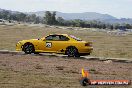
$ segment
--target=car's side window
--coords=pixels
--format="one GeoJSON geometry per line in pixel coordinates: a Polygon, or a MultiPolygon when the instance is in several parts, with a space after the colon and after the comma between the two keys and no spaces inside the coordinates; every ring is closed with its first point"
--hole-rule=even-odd
{"type": "Polygon", "coordinates": [[[68,37],[61,35],[60,37],[60,41],[68,41],[70,39],[68,37]]]}
{"type": "Polygon", "coordinates": [[[59,41],[60,39],[58,35],[53,35],[55,36],[52,36],[54,41],[59,41]]]}
{"type": "Polygon", "coordinates": [[[46,40],[55,41],[59,41],[60,39],[59,35],[49,35],[51,36],[47,36],[46,39],[46,40]]]}
{"type": "Polygon", "coordinates": [[[61,35],[49,35],[51,36],[47,36],[46,39],[46,40],[55,41],[68,41],[70,39],[68,37],[61,35]]]}
{"type": "Polygon", "coordinates": [[[50,36],[52,35],[48,36],[44,39],[49,40],[53,40],[52,36],[50,36]]]}

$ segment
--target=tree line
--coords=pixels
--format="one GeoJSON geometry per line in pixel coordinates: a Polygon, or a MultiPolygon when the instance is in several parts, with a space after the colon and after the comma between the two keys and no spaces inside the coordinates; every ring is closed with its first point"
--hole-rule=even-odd
{"type": "Polygon", "coordinates": [[[46,11],[45,16],[44,15],[45,22],[44,23],[49,25],[53,25],[68,26],[77,27],[88,28],[92,28],[107,29],[112,29],[110,30],[115,29],[122,29],[120,28],[124,29],[122,28],[128,29],[132,29],[132,24],[124,24],[126,23],[122,24],[118,24],[118,23],[113,24],[105,23],[100,21],[94,20],[90,21],[86,21],[78,19],[72,20],[66,20],[61,17],[56,17],[56,12],[54,12],[46,11]]]}
{"type": "Polygon", "coordinates": [[[8,20],[9,22],[12,21],[22,22],[26,22],[39,23],[43,23],[43,19],[41,17],[37,16],[34,14],[29,15],[24,13],[18,12],[14,12],[14,13],[10,11],[4,10],[2,11],[0,11],[0,19],[8,20]]]}
{"type": "Polygon", "coordinates": [[[90,28],[108,29],[118,29],[123,28],[132,29],[132,24],[117,24],[119,23],[113,24],[105,23],[100,21],[94,20],[90,21],[86,21],[78,19],[72,20],[66,20],[61,17],[57,17],[56,14],[56,12],[52,12],[48,11],[45,12],[44,17],[40,17],[35,15],[36,14],[31,14],[31,15],[23,13],[18,12],[14,12],[14,13],[10,11],[4,10],[2,11],[0,11],[0,19],[8,20],[11,21],[11,20],[19,22],[29,22],[37,24],[40,23],[50,25],[68,26],[75,27],[90,28]]]}

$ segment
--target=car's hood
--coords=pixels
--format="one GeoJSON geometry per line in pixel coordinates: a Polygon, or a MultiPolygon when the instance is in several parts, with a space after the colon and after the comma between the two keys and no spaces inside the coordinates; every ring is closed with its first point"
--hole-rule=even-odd
{"type": "Polygon", "coordinates": [[[30,39],[28,40],[21,40],[24,41],[36,41],[40,39],[30,39]]]}
{"type": "Polygon", "coordinates": [[[23,43],[29,42],[38,41],[40,39],[30,39],[28,40],[24,40],[18,42],[23,43]]]}

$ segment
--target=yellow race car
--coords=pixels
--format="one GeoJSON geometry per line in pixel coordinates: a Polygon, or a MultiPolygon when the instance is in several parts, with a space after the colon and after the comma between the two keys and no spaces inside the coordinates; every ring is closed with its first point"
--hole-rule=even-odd
{"type": "Polygon", "coordinates": [[[67,55],[71,57],[79,57],[81,55],[90,55],[90,53],[91,53],[93,49],[92,44],[91,42],[82,41],[81,39],[74,37],[76,36],[65,34],[51,34],[47,36],[40,39],[35,39],[25,40],[19,41],[16,45],[16,50],[19,51],[23,51],[27,54],[36,53],[34,54],[45,53],[56,53],[63,54],[67,55]]]}

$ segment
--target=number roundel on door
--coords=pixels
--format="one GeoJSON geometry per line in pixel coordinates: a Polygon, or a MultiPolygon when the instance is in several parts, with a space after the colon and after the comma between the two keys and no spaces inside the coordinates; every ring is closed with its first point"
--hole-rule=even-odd
{"type": "Polygon", "coordinates": [[[52,43],[50,42],[46,42],[46,46],[47,48],[51,48],[52,47],[52,43]]]}

